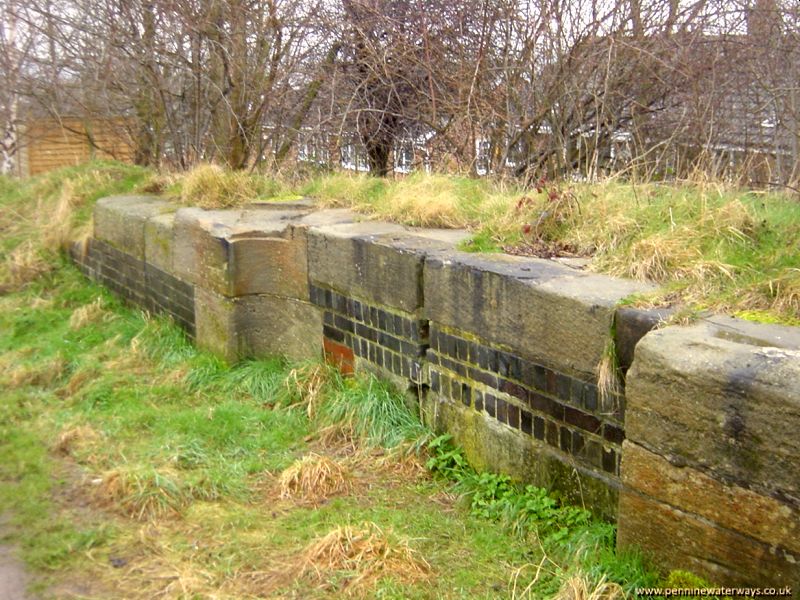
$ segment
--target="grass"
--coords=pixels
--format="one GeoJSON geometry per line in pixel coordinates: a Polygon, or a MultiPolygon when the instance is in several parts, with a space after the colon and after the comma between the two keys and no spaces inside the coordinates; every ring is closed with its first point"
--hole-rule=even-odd
{"type": "MultiPolygon", "coordinates": [[[[28,377],[3,369],[0,407],[0,512],[10,512],[25,559],[60,594],[57,582],[89,582],[94,597],[184,597],[218,595],[233,598],[265,596],[424,598],[488,598],[504,595],[535,598],[555,595],[573,569],[573,553],[591,543],[598,547],[580,562],[590,587],[602,577],[629,586],[656,578],[648,568],[600,567],[595,555],[613,566],[625,561],[613,552],[613,528],[587,520],[573,531],[575,537],[554,540],[550,526],[517,528],[475,508],[491,502],[486,482],[473,484],[479,492],[453,487],[452,478],[434,478],[420,463],[420,452],[436,453],[436,446],[398,395],[372,377],[343,379],[320,365],[295,366],[276,358],[230,366],[193,347],[173,324],[125,307],[99,287],[86,283],[75,269],[61,261],[52,271],[16,292],[0,297],[0,355],[5,363],[24,367],[28,377]],[[549,560],[538,570],[525,565],[538,565],[545,554],[549,560]]],[[[550,499],[552,512],[562,510],[550,499]]]]}
{"type": "Polygon", "coordinates": [[[383,578],[391,577],[399,582],[406,583],[427,579],[431,571],[431,565],[413,549],[407,539],[396,537],[391,531],[385,532],[375,523],[369,522],[358,526],[338,526],[320,538],[312,542],[302,553],[299,558],[301,576],[309,575],[323,583],[329,581],[332,575],[341,572],[347,573],[343,587],[350,593],[357,593],[365,588],[373,588],[376,581],[383,578]]]}
{"type": "MultiPolygon", "coordinates": [[[[614,526],[592,520],[584,510],[562,506],[542,489],[518,486],[503,475],[474,472],[446,437],[432,437],[393,389],[370,377],[345,378],[321,364],[289,364],[280,358],[248,361],[232,366],[194,347],[174,324],[126,307],[99,287],[86,282],[55,247],[42,245],[31,199],[58,204],[61,195],[56,177],[5,186],[0,201],[10,214],[31,214],[28,221],[5,220],[1,239],[5,249],[33,243],[47,260],[47,267],[0,294],[0,514],[10,514],[11,536],[48,595],[59,597],[283,597],[330,598],[344,595],[383,598],[581,598],[629,596],[633,587],[657,586],[661,578],[639,555],[616,553],[614,526]]],[[[70,185],[70,234],[85,221],[91,201],[109,189],[124,191],[149,185],[147,172],[101,164],[59,174],[70,185]]],[[[478,211],[480,182],[465,182],[466,203],[478,211]]],[[[564,210],[575,218],[575,204],[569,199],[564,210]]]]}
{"type": "Polygon", "coordinates": [[[182,203],[207,208],[232,208],[261,197],[273,197],[279,195],[282,187],[277,180],[266,177],[254,177],[244,172],[232,172],[226,171],[219,166],[206,164],[195,168],[177,181],[180,181],[180,199],[182,203]]]}
{"type": "Polygon", "coordinates": [[[0,176],[0,292],[18,289],[53,268],[57,254],[67,242],[80,238],[82,234],[87,233],[94,202],[104,196],[130,192],[145,181],[149,174],[146,169],[118,163],[97,161],[88,165],[61,169],[35,178],[21,180],[0,176]]]}
{"type": "Polygon", "coordinates": [[[655,183],[635,184],[612,179],[595,183],[550,184],[542,181],[533,189],[523,189],[513,182],[419,173],[393,180],[345,173],[308,174],[306,178],[278,178],[252,174],[227,173],[216,167],[202,166],[184,176],[171,176],[171,194],[184,202],[207,206],[230,206],[257,199],[309,196],[325,207],[347,207],[368,217],[414,226],[468,229],[473,236],[461,246],[466,251],[499,252],[540,256],[578,256],[590,258],[589,270],[656,283],[658,291],[636,301],[643,306],[682,303],[694,311],[709,310],[752,320],[800,325],[800,204],[796,197],[738,189],[705,181],[668,185],[655,183]]]}
{"type": "Polygon", "coordinates": [[[283,471],[279,477],[280,491],[280,497],[286,499],[296,499],[314,502],[318,502],[329,499],[333,496],[350,492],[352,488],[352,472],[340,461],[312,452],[307,454],[283,471]]]}

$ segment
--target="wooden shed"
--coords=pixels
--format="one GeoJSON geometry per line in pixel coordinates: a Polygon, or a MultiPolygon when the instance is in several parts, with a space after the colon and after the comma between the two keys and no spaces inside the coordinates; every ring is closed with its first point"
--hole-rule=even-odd
{"type": "Polygon", "coordinates": [[[22,176],[33,176],[58,168],[76,165],[94,159],[112,159],[124,162],[133,162],[134,150],[127,133],[125,119],[113,118],[84,119],[76,117],[65,117],[60,119],[46,118],[32,118],[20,130],[20,149],[17,159],[18,173],[22,176]]]}

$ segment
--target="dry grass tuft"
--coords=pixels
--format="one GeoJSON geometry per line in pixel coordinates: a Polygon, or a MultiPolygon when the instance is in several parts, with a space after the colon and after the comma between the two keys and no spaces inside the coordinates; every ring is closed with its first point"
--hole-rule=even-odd
{"type": "Polygon", "coordinates": [[[50,270],[51,266],[41,255],[39,247],[30,240],[26,240],[9,253],[5,261],[6,283],[4,287],[9,291],[17,290],[50,270]]]}
{"type": "Polygon", "coordinates": [[[150,175],[142,184],[140,184],[136,190],[142,193],[160,195],[166,193],[181,179],[182,175],[168,172],[161,172],[150,175]]]}
{"type": "Polygon", "coordinates": [[[50,386],[63,375],[68,363],[62,357],[58,356],[40,363],[32,364],[24,364],[18,365],[10,369],[4,378],[4,382],[10,389],[14,389],[27,386],[33,386],[45,388],[50,386]]]}
{"type": "Polygon", "coordinates": [[[353,488],[352,474],[349,468],[328,457],[314,453],[310,453],[299,460],[283,471],[279,479],[280,491],[281,498],[302,500],[317,503],[336,495],[349,493],[353,488]]]}
{"type": "Polygon", "coordinates": [[[32,281],[55,268],[55,256],[58,251],[67,247],[74,232],[75,222],[75,211],[83,202],[76,190],[76,184],[69,180],[64,179],[55,199],[44,194],[37,202],[21,206],[17,209],[8,207],[9,214],[0,222],[0,226],[9,237],[17,236],[26,238],[9,252],[0,270],[0,282],[4,291],[12,291],[20,289],[32,281]]]}
{"type": "Polygon", "coordinates": [[[384,214],[393,220],[404,221],[417,226],[427,227],[466,228],[471,224],[461,207],[463,201],[453,183],[453,178],[437,175],[420,177],[411,177],[392,186],[386,193],[384,214]]]}
{"type": "Polygon", "coordinates": [[[75,331],[80,329],[91,323],[95,323],[103,320],[108,314],[105,308],[105,303],[102,297],[97,297],[94,301],[78,308],[71,315],[69,321],[69,326],[71,330],[75,331]]]}
{"type": "Polygon", "coordinates": [[[86,425],[80,425],[67,428],[62,431],[52,448],[53,451],[64,456],[70,456],[83,451],[95,445],[101,438],[100,434],[90,426],[86,425]]]}
{"type": "Polygon", "coordinates": [[[310,544],[299,557],[301,576],[310,576],[324,584],[333,574],[345,572],[349,576],[345,584],[350,594],[369,586],[379,579],[385,577],[392,577],[407,583],[422,580],[429,575],[431,568],[428,562],[409,546],[408,541],[395,536],[390,532],[384,532],[376,523],[366,522],[359,527],[351,526],[343,526],[337,527],[326,535],[310,544]]]}
{"type": "Polygon", "coordinates": [[[604,575],[598,582],[594,583],[584,575],[578,574],[565,579],[555,597],[555,600],[613,600],[626,597],[622,587],[614,582],[608,582],[604,575]]]}
{"type": "Polygon", "coordinates": [[[195,168],[181,178],[181,188],[180,199],[184,203],[207,209],[228,208],[236,207],[263,196],[274,195],[280,190],[278,186],[273,180],[238,171],[232,172],[215,165],[205,164],[195,168]]]}
{"type": "Polygon", "coordinates": [[[401,444],[400,446],[387,450],[381,447],[355,448],[350,461],[355,471],[379,475],[383,481],[390,480],[394,482],[405,483],[430,477],[430,473],[420,456],[414,449],[412,444],[401,444]]]}
{"type": "Polygon", "coordinates": [[[657,234],[632,243],[626,262],[615,270],[623,271],[618,274],[643,281],[663,282],[668,280],[678,266],[688,264],[700,259],[701,255],[699,251],[680,237],[674,237],[657,234]]]}
{"type": "Polygon", "coordinates": [[[290,405],[304,405],[309,418],[313,418],[316,414],[324,396],[324,391],[332,376],[332,371],[330,365],[317,363],[311,363],[290,370],[283,383],[283,390],[281,402],[290,405]]]}
{"type": "Polygon", "coordinates": [[[620,392],[621,386],[618,363],[615,346],[613,340],[608,340],[601,359],[596,368],[597,385],[601,406],[605,407],[609,406],[610,400],[614,398],[616,394],[620,392]]]}
{"type": "Polygon", "coordinates": [[[800,316],[800,268],[789,268],[784,270],[781,276],[769,282],[768,286],[770,296],[774,299],[770,308],[776,309],[779,311],[800,316]]]}
{"type": "Polygon", "coordinates": [[[124,466],[107,471],[92,482],[95,486],[94,497],[99,504],[117,511],[125,516],[139,520],[147,520],[161,517],[180,515],[185,507],[190,503],[191,497],[181,484],[178,473],[169,469],[140,469],[124,466]]]}
{"type": "Polygon", "coordinates": [[[42,244],[45,249],[53,251],[67,247],[71,239],[71,234],[74,224],[74,211],[79,202],[75,192],[74,186],[71,181],[65,181],[54,207],[46,207],[41,200],[39,204],[39,211],[47,214],[47,221],[39,220],[42,244]]]}

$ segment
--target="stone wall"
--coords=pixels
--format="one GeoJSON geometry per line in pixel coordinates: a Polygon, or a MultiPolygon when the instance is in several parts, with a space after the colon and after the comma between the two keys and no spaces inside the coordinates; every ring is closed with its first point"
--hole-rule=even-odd
{"type": "Polygon", "coordinates": [[[712,580],[732,585],[789,586],[800,593],[800,445],[796,444],[800,423],[800,331],[782,327],[756,325],[725,318],[716,318],[690,327],[661,329],[645,336],[638,346],[628,381],[628,402],[622,464],[623,492],[620,498],[618,538],[622,546],[634,545],[648,549],[662,565],[705,573],[712,580]]]}
{"type": "Polygon", "coordinates": [[[390,380],[416,403],[424,420],[437,430],[451,433],[476,468],[504,472],[520,480],[546,487],[612,521],[619,520],[619,544],[640,546],[667,566],[693,569],[723,583],[778,584],[797,581],[797,544],[800,459],[791,436],[800,424],[797,334],[791,328],[740,330],[736,322],[705,323],[692,329],[669,327],[652,332],[665,313],[618,307],[622,299],[649,287],[575,269],[554,261],[496,255],[467,254],[456,250],[465,231],[412,229],[388,223],[364,222],[347,210],[315,210],[310,202],[263,203],[225,212],[176,207],[157,199],[124,197],[102,200],[95,211],[95,236],[76,258],[86,273],[140,306],[169,314],[196,337],[197,344],[230,359],[279,353],[297,359],[326,356],[346,372],[368,370],[390,380]],[[597,368],[612,347],[628,384],[609,394],[598,388],[597,368]]]}

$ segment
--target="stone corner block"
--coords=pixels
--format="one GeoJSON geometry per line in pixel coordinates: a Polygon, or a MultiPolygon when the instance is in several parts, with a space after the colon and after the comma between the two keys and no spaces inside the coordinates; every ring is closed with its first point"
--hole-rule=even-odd
{"type": "Polygon", "coordinates": [[[197,345],[231,362],[247,357],[285,356],[293,360],[307,360],[320,358],[322,354],[322,314],[319,308],[300,300],[271,295],[251,295],[239,298],[230,298],[202,288],[195,288],[195,324],[197,345]]]}
{"type": "Polygon", "coordinates": [[[319,360],[322,356],[322,311],[318,307],[301,300],[271,295],[250,295],[236,300],[235,324],[239,345],[238,351],[241,356],[252,356],[257,357],[275,355],[280,355],[296,361],[305,360],[319,360]]]}
{"type": "Polygon", "coordinates": [[[637,345],[633,364],[627,375],[626,433],[628,438],[658,454],[700,469],[723,481],[737,482],[770,496],[800,499],[800,448],[795,442],[800,423],[800,349],[775,346],[780,342],[791,347],[787,340],[794,335],[793,328],[781,328],[782,339],[775,338],[775,329],[746,326],[746,333],[711,322],[702,322],[689,327],[669,327],[649,332],[637,345]]]}
{"type": "Polygon", "coordinates": [[[231,240],[228,250],[228,293],[233,296],[268,293],[304,300],[309,299],[308,276],[307,243],[301,232],[289,227],[282,237],[247,237],[231,240]]]}
{"type": "Polygon", "coordinates": [[[245,209],[221,211],[207,211],[195,208],[185,208],[177,211],[175,217],[174,270],[178,277],[225,296],[234,297],[250,294],[271,293],[304,299],[308,298],[305,250],[305,239],[300,235],[296,235],[292,223],[306,213],[300,210],[281,210],[245,209]]]}
{"type": "Polygon", "coordinates": [[[99,199],[94,210],[94,237],[110,244],[119,250],[142,260],[145,258],[145,225],[147,221],[156,216],[171,212],[176,209],[175,205],[165,200],[150,196],[116,196],[99,199]]]}

